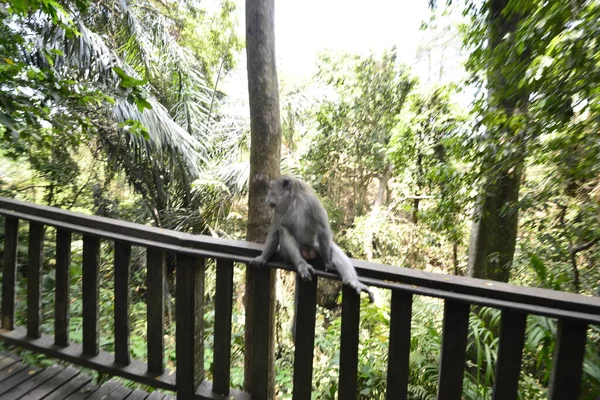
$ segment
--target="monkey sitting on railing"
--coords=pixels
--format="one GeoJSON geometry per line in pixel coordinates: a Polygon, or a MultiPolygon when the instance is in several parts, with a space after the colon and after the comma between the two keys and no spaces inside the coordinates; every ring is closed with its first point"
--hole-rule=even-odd
{"type": "Polygon", "coordinates": [[[315,269],[305,260],[312,260],[320,256],[322,260],[326,271],[338,271],[344,285],[351,286],[359,295],[362,290],[369,295],[370,301],[374,302],[374,295],[368,287],[359,281],[355,270],[350,260],[346,255],[333,241],[327,213],[310,186],[301,180],[291,176],[282,176],[270,182],[267,202],[274,211],[270,228],[262,254],[251,261],[250,265],[256,267],[264,266],[278,249],[281,256],[295,267],[300,277],[305,281],[310,281],[315,269]]]}

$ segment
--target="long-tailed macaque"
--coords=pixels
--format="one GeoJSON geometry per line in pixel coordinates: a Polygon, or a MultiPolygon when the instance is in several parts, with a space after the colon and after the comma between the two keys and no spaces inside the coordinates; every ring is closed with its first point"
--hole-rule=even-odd
{"type": "Polygon", "coordinates": [[[343,283],[351,287],[359,294],[362,290],[369,295],[370,301],[374,302],[374,295],[368,287],[359,281],[355,270],[350,260],[346,255],[333,241],[327,213],[314,192],[306,183],[299,179],[291,176],[282,176],[270,182],[267,202],[274,210],[271,225],[262,254],[251,261],[250,266],[264,266],[277,250],[285,260],[293,264],[301,278],[305,281],[311,280],[315,269],[305,260],[313,260],[319,256],[322,260],[326,271],[338,271],[343,283]]]}

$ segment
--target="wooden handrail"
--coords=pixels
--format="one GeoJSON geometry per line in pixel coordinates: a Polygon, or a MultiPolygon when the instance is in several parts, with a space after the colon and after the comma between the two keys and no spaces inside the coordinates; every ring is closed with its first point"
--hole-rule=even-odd
{"type": "MultiPolygon", "coordinates": [[[[239,262],[247,262],[259,254],[262,248],[261,244],[201,235],[194,235],[102,217],[82,214],[7,198],[0,197],[0,214],[65,229],[73,232],[97,236],[104,239],[128,242],[132,244],[199,256],[221,258],[239,262]]],[[[370,263],[352,259],[360,277],[375,279],[368,284],[379,287],[375,280],[416,286],[423,289],[444,291],[450,293],[476,296],[489,299],[488,305],[493,306],[494,300],[499,300],[498,306],[502,308],[506,306],[506,301],[567,311],[575,311],[585,318],[588,313],[590,318],[600,317],[600,298],[539,288],[523,287],[494,281],[428,272],[394,266],[370,263]]],[[[291,268],[280,262],[276,258],[271,267],[291,270],[291,268]]],[[[334,279],[336,275],[323,273],[319,275],[334,279]]],[[[433,291],[428,295],[439,297],[433,291]]]]}
{"type": "MultiPolygon", "coordinates": [[[[0,215],[5,216],[2,307],[0,338],[28,349],[160,388],[175,390],[184,398],[222,398],[247,399],[251,394],[230,389],[230,351],[233,284],[233,262],[247,263],[261,251],[261,244],[183,233],[101,217],[82,214],[0,197],[0,215]],[[146,247],[148,287],[153,295],[148,297],[148,363],[129,358],[129,319],[130,255],[132,245],[146,247]],[[98,309],[98,274],[100,243],[107,240],[115,242],[115,355],[99,349],[98,309]],[[40,335],[40,273],[44,227],[57,228],[56,243],[55,338],[40,335]],[[176,352],[178,375],[166,370],[164,360],[163,290],[166,251],[177,254],[177,302],[176,323],[176,352]],[[68,339],[71,233],[83,234],[83,287],[84,303],[82,344],[74,344],[68,339]],[[203,322],[205,263],[207,258],[217,259],[217,276],[215,300],[214,385],[204,379],[203,349],[203,322]],[[20,220],[30,222],[28,262],[27,330],[14,326],[17,233],[20,220]]],[[[408,380],[408,363],[412,298],[421,295],[445,299],[438,399],[453,399],[461,396],[470,304],[502,309],[502,321],[496,381],[503,383],[494,390],[495,399],[516,399],[526,314],[550,316],[559,319],[558,338],[549,393],[551,399],[559,399],[567,393],[573,398],[577,398],[588,324],[600,324],[600,298],[434,273],[353,260],[362,281],[369,285],[392,291],[390,354],[388,362],[388,398],[405,397],[408,380]]],[[[296,285],[301,299],[297,326],[294,380],[294,399],[310,399],[311,391],[316,297],[316,278],[312,283],[296,285]]],[[[360,302],[355,293],[344,287],[342,306],[340,374],[340,398],[351,397],[357,386],[357,357],[360,302]]],[[[256,327],[253,361],[259,371],[253,375],[253,398],[263,398],[268,384],[266,364],[270,361],[264,339],[266,334],[263,315],[270,317],[268,291],[256,287],[253,303],[256,327]]],[[[317,269],[316,277],[340,280],[337,275],[317,269]]],[[[292,270],[276,258],[268,267],[292,270]]]]}

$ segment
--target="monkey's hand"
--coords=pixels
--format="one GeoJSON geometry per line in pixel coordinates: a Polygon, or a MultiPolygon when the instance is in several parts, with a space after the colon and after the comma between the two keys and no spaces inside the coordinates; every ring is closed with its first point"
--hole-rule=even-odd
{"type": "Polygon", "coordinates": [[[298,273],[303,281],[310,281],[312,280],[312,276],[314,273],[314,268],[306,262],[303,262],[297,266],[297,269],[298,273]]]}
{"type": "Polygon", "coordinates": [[[249,265],[252,267],[263,267],[266,265],[267,261],[267,259],[262,255],[259,256],[250,261],[249,265]]]}

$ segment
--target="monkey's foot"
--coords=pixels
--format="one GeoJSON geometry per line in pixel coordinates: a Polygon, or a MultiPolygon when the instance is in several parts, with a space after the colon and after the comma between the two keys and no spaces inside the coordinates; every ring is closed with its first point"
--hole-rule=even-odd
{"type": "Polygon", "coordinates": [[[249,265],[252,267],[263,267],[266,265],[267,261],[262,255],[260,256],[259,256],[250,261],[249,265]]]}
{"type": "Polygon", "coordinates": [[[305,262],[303,262],[297,266],[297,269],[298,273],[303,281],[311,281],[312,279],[312,275],[314,274],[314,270],[312,266],[305,262]]]}

